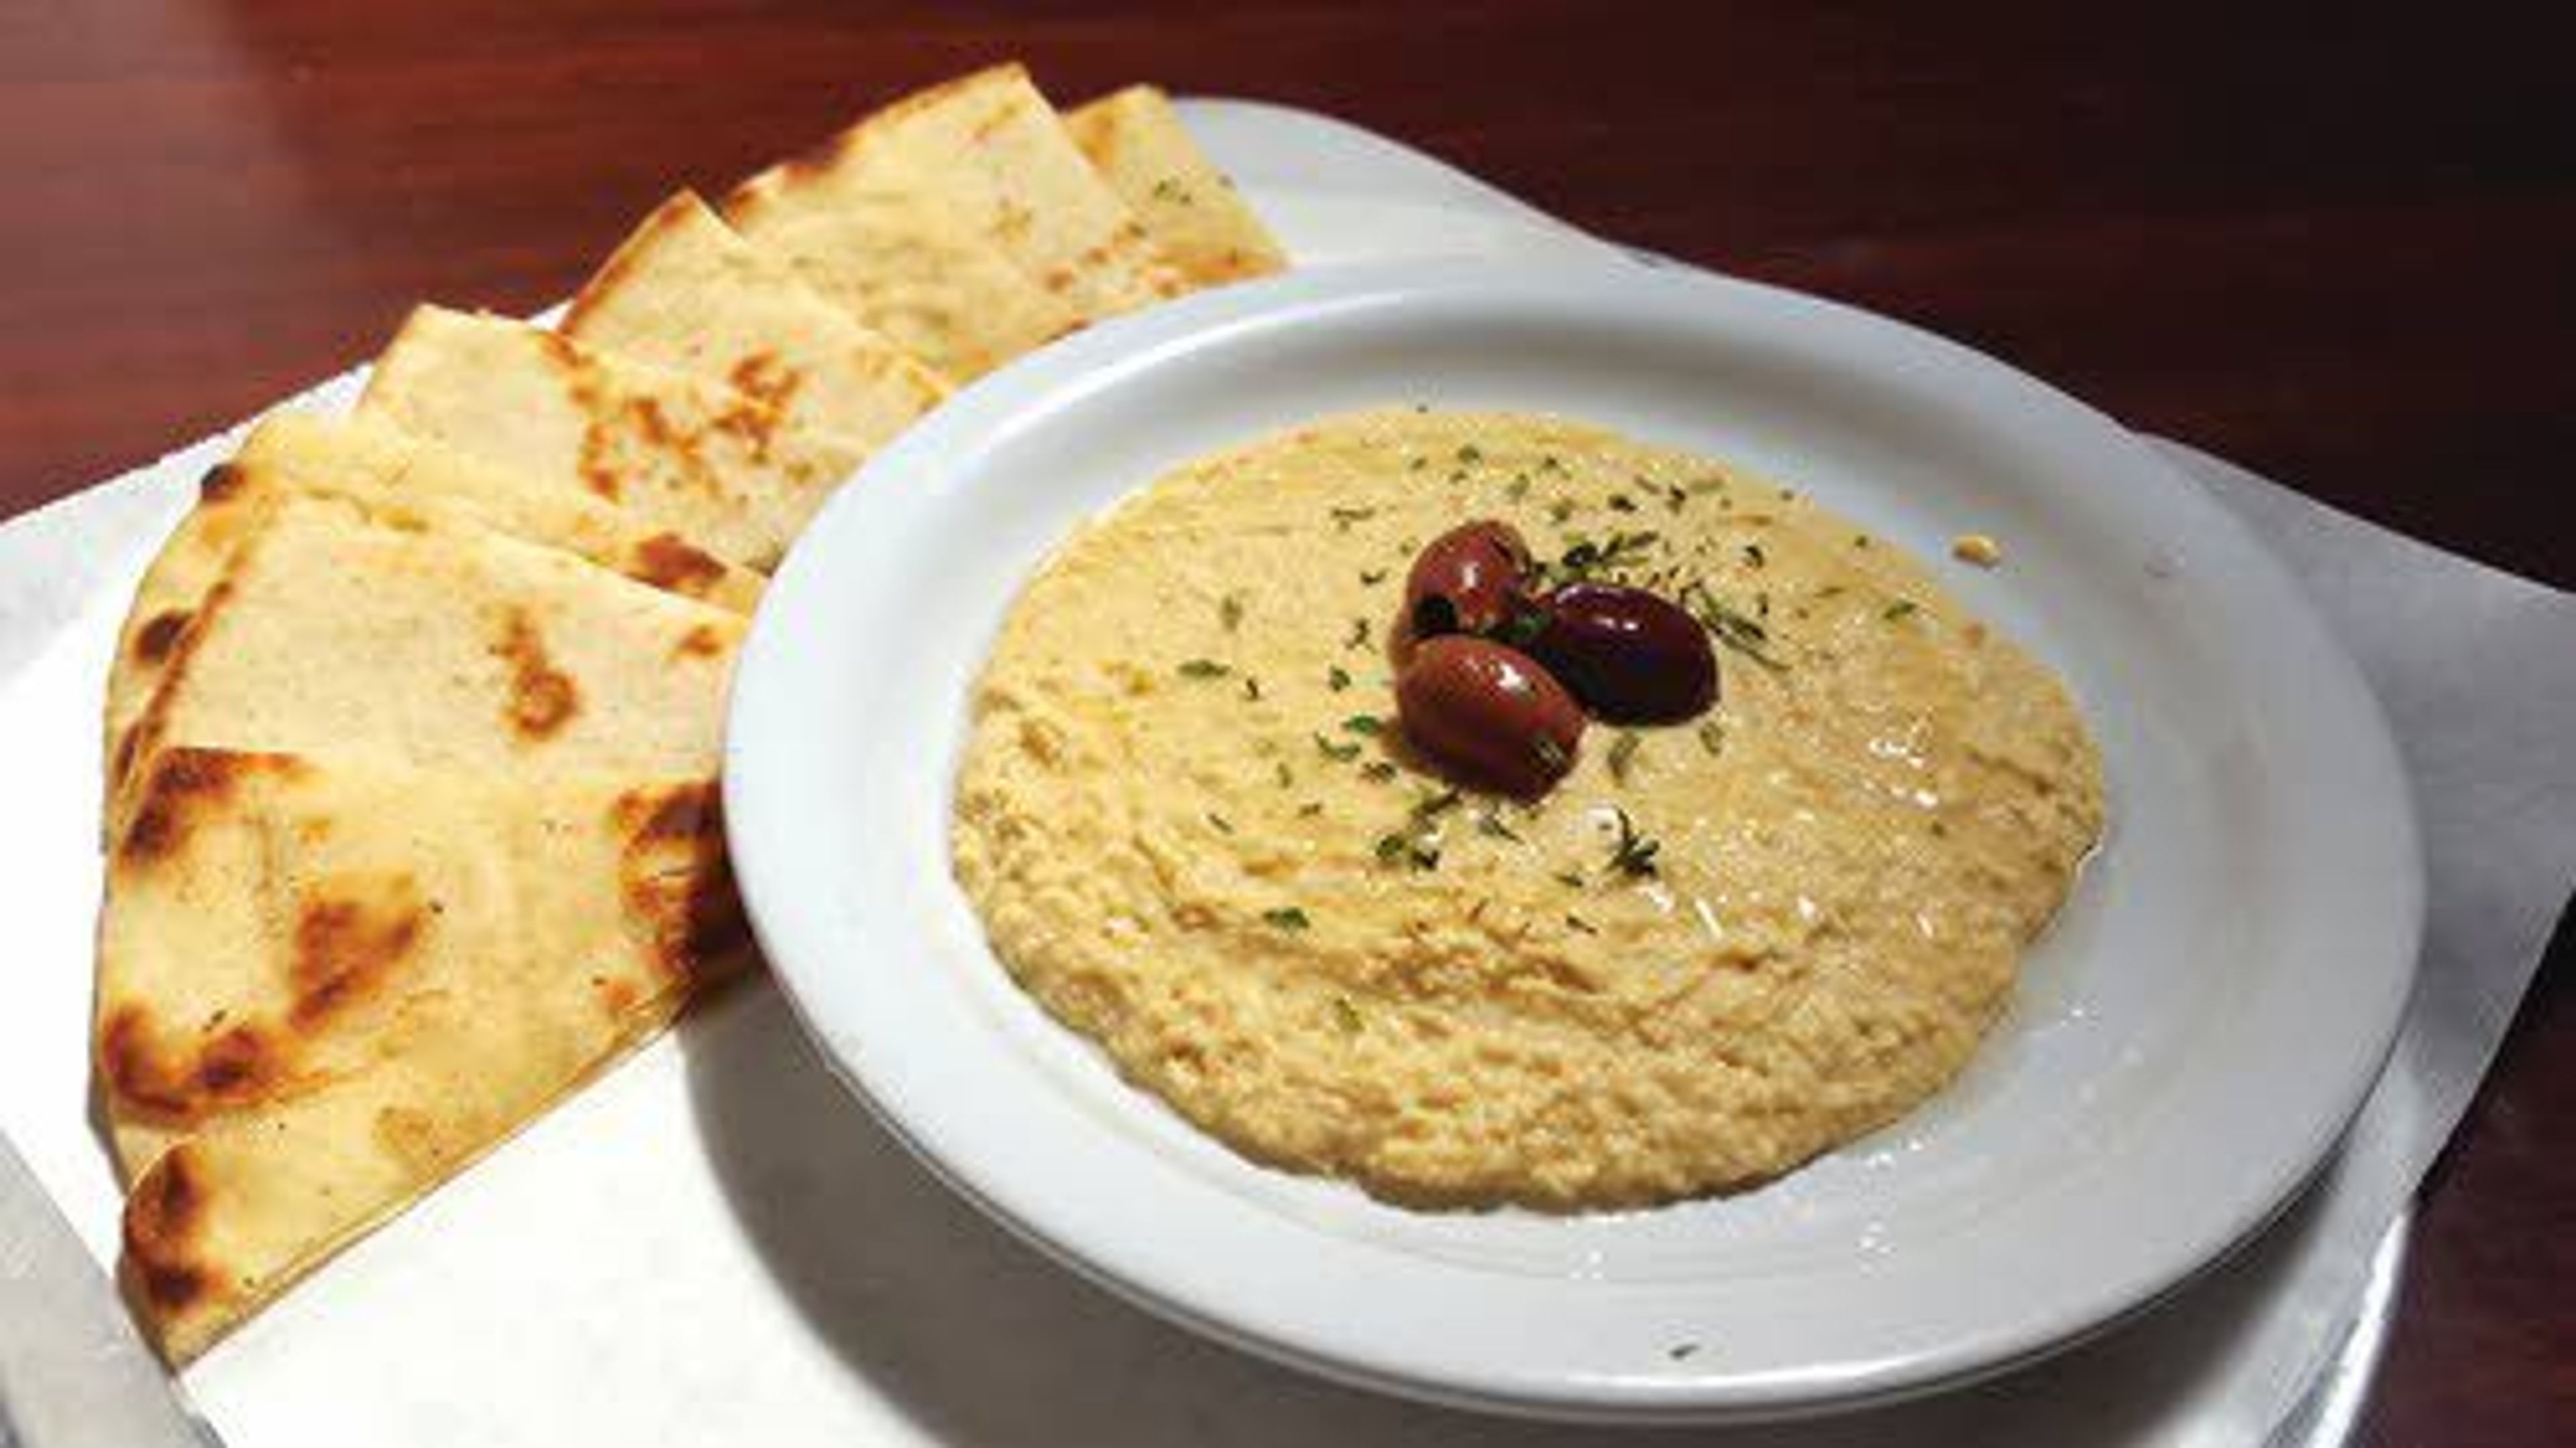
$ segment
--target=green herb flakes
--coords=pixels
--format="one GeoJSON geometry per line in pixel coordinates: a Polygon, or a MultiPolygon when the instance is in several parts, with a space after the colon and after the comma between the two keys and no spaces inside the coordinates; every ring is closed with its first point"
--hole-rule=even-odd
{"type": "Polygon", "coordinates": [[[1614,781],[1624,785],[1628,780],[1631,768],[1642,743],[1642,737],[1634,731],[1624,730],[1618,733],[1606,756],[1607,767],[1614,781]]]}
{"type": "Polygon", "coordinates": [[[1244,617],[1244,606],[1241,596],[1235,593],[1228,593],[1219,600],[1219,620],[1226,631],[1232,632],[1238,629],[1244,617]]]}
{"type": "Polygon", "coordinates": [[[1881,614],[1882,619],[1889,621],[1898,621],[1919,611],[1919,605],[1911,600],[1899,599],[1888,604],[1881,614]]]}
{"type": "Polygon", "coordinates": [[[1703,750],[1712,757],[1722,756],[1725,740],[1723,724],[1716,720],[1706,720],[1697,728],[1696,735],[1703,750]]]}
{"type": "Polygon", "coordinates": [[[1377,509],[1365,507],[1356,508],[1336,506],[1328,509],[1329,516],[1336,526],[1337,530],[1347,532],[1353,524],[1373,518],[1377,509]]]}
{"type": "Polygon", "coordinates": [[[1234,833],[1234,826],[1223,816],[1214,812],[1208,812],[1204,815],[1208,824],[1222,834],[1230,835],[1234,833]]]}
{"type": "Polygon", "coordinates": [[[1213,679],[1228,676],[1232,671],[1229,665],[1210,659],[1195,658],[1182,662],[1176,670],[1181,676],[1194,679],[1213,679]]]}
{"type": "Polygon", "coordinates": [[[1350,686],[1351,676],[1347,670],[1335,664],[1328,669],[1326,678],[1329,689],[1336,692],[1344,691],[1350,686]]]}
{"type": "Polygon", "coordinates": [[[1318,750],[1328,758],[1338,762],[1348,762],[1357,758],[1361,752],[1362,746],[1352,742],[1335,742],[1317,733],[1313,738],[1318,750]]]}
{"type": "Polygon", "coordinates": [[[1370,737],[1381,735],[1384,731],[1384,721],[1377,716],[1366,714],[1355,714],[1345,718],[1340,726],[1344,731],[1370,737]]]}
{"type": "Polygon", "coordinates": [[[1595,927],[1578,915],[1569,912],[1564,917],[1565,924],[1571,929],[1587,935],[1595,935],[1599,933],[1595,927]]]}
{"type": "Polygon", "coordinates": [[[1660,843],[1637,832],[1633,821],[1624,809],[1614,807],[1618,831],[1618,838],[1606,869],[1635,878],[1651,877],[1660,873],[1656,858],[1660,848],[1660,843]]]}
{"type": "Polygon", "coordinates": [[[1339,1027],[1345,1034],[1358,1035],[1363,1029],[1363,1020],[1358,1010],[1347,997],[1336,995],[1331,998],[1332,1012],[1339,1027]]]}
{"type": "Polygon", "coordinates": [[[1261,916],[1266,924],[1281,930],[1304,930],[1310,927],[1311,921],[1303,910],[1294,906],[1265,910],[1261,916]]]}

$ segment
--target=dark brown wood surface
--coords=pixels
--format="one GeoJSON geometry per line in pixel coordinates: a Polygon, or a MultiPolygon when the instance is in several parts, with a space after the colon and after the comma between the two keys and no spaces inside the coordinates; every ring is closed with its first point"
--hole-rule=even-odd
{"type": "MultiPolygon", "coordinates": [[[[1132,80],[1315,107],[1414,142],[1595,231],[1722,269],[1852,300],[1941,330],[2053,380],[2135,425],[2203,445],[2349,510],[2566,587],[2576,571],[2576,26],[2463,4],[2382,17],[2345,7],[1619,4],[1601,0],[1235,0],[1223,5],[544,4],[478,0],[13,0],[0,27],[0,516],[73,492],[367,356],[414,299],[525,310],[563,296],[633,219],[677,184],[722,185],[902,89],[1016,54],[1063,100],[1132,80]]],[[[2576,1441],[2576,1170],[2555,1133],[2576,1128],[2576,1039],[2562,941],[2469,1125],[2434,1181],[2368,1442],[2496,1446],[2576,1441]]]]}

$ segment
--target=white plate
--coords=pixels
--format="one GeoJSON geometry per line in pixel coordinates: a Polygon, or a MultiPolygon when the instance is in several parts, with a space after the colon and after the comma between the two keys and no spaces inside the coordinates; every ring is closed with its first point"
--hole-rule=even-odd
{"type": "Polygon", "coordinates": [[[2376,703],[2283,571],[2230,518],[2112,421],[1967,349],[1850,309],[1751,285],[1614,264],[1432,264],[1342,269],[1218,292],[1096,329],[975,385],[876,459],[804,535],[767,597],[737,678],[725,776],[735,862],[762,944],[806,1023],[862,1098],[953,1187],[1067,1263],[1173,1319],[1319,1372],[1436,1399],[1556,1415],[1649,1419],[1749,1417],[1846,1407],[1960,1381],[2044,1354],[2152,1300],[2265,1222],[2329,1148],[2376,1074],[2408,992],[2421,917],[2422,869],[2398,760],[2376,703]],[[1074,523],[1188,457],[1291,422],[1390,399],[1556,411],[1764,469],[1934,560],[1955,531],[1991,531],[2010,549],[2000,572],[1949,568],[1951,586],[2068,675],[2104,744],[2115,824],[2104,850],[2028,966],[2015,1010],[1959,1084],[1907,1120],[1758,1191],[1649,1212],[1584,1218],[1418,1214],[1243,1162],[1137,1091],[1008,983],[945,864],[950,789],[971,676],[1017,584],[1074,523]]]}

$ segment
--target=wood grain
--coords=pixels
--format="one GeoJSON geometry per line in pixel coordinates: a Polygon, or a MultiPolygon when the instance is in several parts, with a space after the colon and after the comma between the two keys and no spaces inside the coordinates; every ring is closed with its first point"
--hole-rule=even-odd
{"type": "MultiPolygon", "coordinates": [[[[2050,378],[2132,424],[2191,441],[2404,531],[2564,585],[2576,584],[2576,95],[2564,12],[2450,8],[2395,19],[2352,7],[1605,5],[1596,0],[1238,0],[1224,6],[797,3],[533,4],[487,0],[25,1],[0,13],[0,513],[31,507],[152,457],[370,354],[413,299],[523,310],[563,296],[630,221],[677,184],[723,185],[900,89],[1016,54],[1066,99],[1135,79],[1316,107],[1413,141],[1596,231],[1725,270],[1843,297],[1944,331],[2050,378]]],[[[2554,1138],[2576,1123],[2576,1035],[2562,941],[2496,1074],[2432,1191],[2390,1365],[2366,1435],[2373,1444],[2532,1445],[2576,1439],[2576,1172],[2554,1138]]]]}

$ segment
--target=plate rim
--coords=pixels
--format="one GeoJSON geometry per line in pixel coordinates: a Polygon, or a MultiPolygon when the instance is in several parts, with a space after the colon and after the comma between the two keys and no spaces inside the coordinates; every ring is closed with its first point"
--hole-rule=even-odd
{"type": "Polygon", "coordinates": [[[2110,1305],[2077,1331],[2033,1334],[1906,1363],[1873,1365],[1830,1383],[1686,1378],[1608,1383],[1428,1377],[1299,1342],[1132,1279],[998,1198],[872,1087],[865,1065],[843,1051],[799,980],[799,964],[820,954],[795,906],[772,889],[766,835],[796,792],[772,783],[754,746],[764,713],[795,692],[778,622],[814,589],[815,552],[800,541],[774,580],[741,657],[726,736],[725,810],[746,907],[797,1018],[838,1077],[931,1172],[995,1221],[1081,1274],[1160,1315],[1255,1353],[1337,1379],[1455,1405],[1588,1420],[1708,1421],[1846,1410],[1951,1387],[2045,1356],[2148,1307],[2225,1258],[2292,1201],[2362,1104],[2395,1039],[2414,974],[2423,911],[2424,869],[2411,798],[2386,719],[2359,670],[2283,566],[2237,518],[2116,421],[2017,369],[1922,329],[1823,298],[1689,270],[1648,270],[1620,260],[1395,261],[1311,271],[1204,294],[1093,328],[974,383],[868,463],[807,531],[807,539],[829,538],[832,518],[867,506],[849,500],[976,437],[1007,429],[1020,412],[1066,406],[1117,372],[1251,324],[1295,325],[1369,300],[1588,287],[1669,292],[1678,304],[1722,299],[1786,316],[1792,325],[1852,326],[2096,430],[2139,473],[2161,474],[2167,502],[2227,536],[2290,604],[2286,621],[2307,656],[2348,692],[2351,743],[2375,759],[2376,806],[2387,814],[2403,864],[2380,900],[2397,984],[2374,1041],[2359,1043],[2369,1068],[2355,1071],[2305,1159],[2203,1253],[2141,1290],[2096,1293],[2110,1305]]]}

